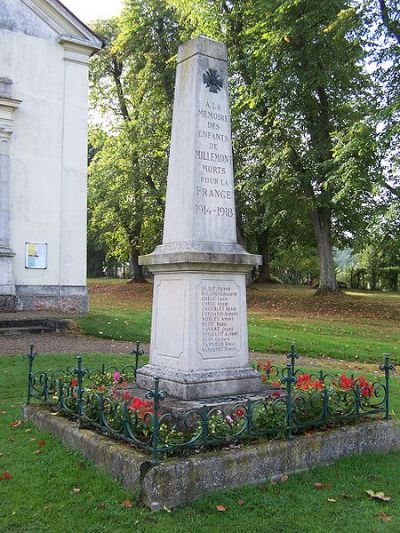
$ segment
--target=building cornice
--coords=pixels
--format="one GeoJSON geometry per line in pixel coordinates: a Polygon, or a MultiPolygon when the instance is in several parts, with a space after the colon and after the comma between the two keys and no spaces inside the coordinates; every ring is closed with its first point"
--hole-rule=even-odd
{"type": "Polygon", "coordinates": [[[79,41],[82,47],[87,47],[90,51],[90,55],[96,51],[102,48],[103,44],[102,40],[60,2],[57,0],[22,0],[35,14],[51,27],[54,31],[60,35],[60,39],[69,39],[79,41]]]}

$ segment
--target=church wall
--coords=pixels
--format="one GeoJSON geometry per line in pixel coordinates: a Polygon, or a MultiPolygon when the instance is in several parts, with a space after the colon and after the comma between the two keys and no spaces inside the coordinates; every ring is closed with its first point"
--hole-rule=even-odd
{"type": "Polygon", "coordinates": [[[68,312],[84,311],[87,306],[86,279],[86,178],[87,156],[87,64],[80,62],[77,54],[67,52],[62,44],[55,41],[3,29],[0,33],[0,76],[11,78],[13,82],[13,97],[23,100],[14,116],[15,124],[10,143],[10,243],[14,253],[13,270],[19,309],[56,309],[68,312]],[[28,269],[25,265],[25,242],[47,243],[47,269],[28,269]]]}

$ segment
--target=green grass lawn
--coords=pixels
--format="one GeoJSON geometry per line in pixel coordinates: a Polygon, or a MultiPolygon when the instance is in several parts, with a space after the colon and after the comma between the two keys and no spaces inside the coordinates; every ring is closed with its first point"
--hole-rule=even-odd
{"type": "MultiPolygon", "coordinates": [[[[389,352],[395,360],[400,358],[400,294],[354,291],[336,298],[318,299],[310,289],[301,287],[255,286],[249,292],[249,348],[258,352],[282,353],[288,350],[291,342],[295,342],[299,352],[303,355],[317,358],[328,357],[352,361],[371,362],[381,361],[383,353],[389,352]]],[[[79,326],[84,333],[101,337],[121,340],[149,342],[151,321],[151,284],[135,285],[118,280],[93,280],[89,285],[91,308],[88,316],[79,320],[79,326]]]]}
{"type": "MultiPolygon", "coordinates": [[[[196,531],[216,533],[225,530],[231,532],[254,532],[311,533],[350,532],[355,533],[400,531],[400,480],[399,471],[400,453],[374,454],[344,459],[331,466],[292,476],[284,483],[270,483],[211,494],[192,504],[167,512],[152,513],[137,502],[137,495],[129,493],[107,475],[98,471],[80,455],[64,448],[58,440],[36,429],[32,423],[24,422],[18,427],[12,427],[9,423],[21,419],[21,407],[26,395],[27,360],[21,357],[3,356],[0,360],[0,476],[7,470],[13,479],[0,481],[0,532],[110,532],[114,533],[130,531],[170,533],[196,531]],[[383,491],[393,499],[385,503],[370,499],[365,491],[383,491]],[[132,502],[132,507],[126,509],[121,502],[128,499],[132,502]],[[327,487],[318,491],[313,483],[323,483],[327,487]],[[216,510],[217,504],[226,507],[222,513],[216,510]]],[[[48,369],[75,365],[75,358],[70,355],[47,355],[37,357],[35,368],[48,369]]],[[[127,362],[127,356],[93,355],[84,355],[84,365],[96,366],[103,362],[121,365],[127,362]]],[[[399,378],[394,376],[392,409],[400,413],[399,378]]]]}

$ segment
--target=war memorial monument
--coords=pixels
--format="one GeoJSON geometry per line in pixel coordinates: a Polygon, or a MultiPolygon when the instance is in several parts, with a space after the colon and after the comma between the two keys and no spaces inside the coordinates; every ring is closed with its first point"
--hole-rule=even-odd
{"type": "Polygon", "coordinates": [[[260,376],[248,365],[248,347],[246,297],[246,273],[262,260],[259,256],[249,254],[237,243],[231,133],[228,93],[227,55],[225,45],[201,36],[182,45],[178,50],[177,69],[163,241],[151,254],[141,257],[141,263],[154,274],[154,286],[150,362],[138,371],[137,382],[140,388],[151,389],[154,377],[160,377],[162,387],[172,396],[186,400],[258,392],[261,385],[260,376]]]}

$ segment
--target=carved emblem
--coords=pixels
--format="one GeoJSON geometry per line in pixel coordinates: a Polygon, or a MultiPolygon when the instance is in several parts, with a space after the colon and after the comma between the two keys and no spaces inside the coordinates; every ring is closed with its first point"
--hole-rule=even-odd
{"type": "Polygon", "coordinates": [[[218,93],[221,89],[223,86],[223,81],[221,77],[216,69],[209,68],[204,74],[203,72],[203,81],[207,88],[209,88],[210,92],[214,93],[218,93]]]}

